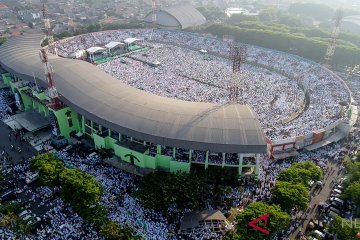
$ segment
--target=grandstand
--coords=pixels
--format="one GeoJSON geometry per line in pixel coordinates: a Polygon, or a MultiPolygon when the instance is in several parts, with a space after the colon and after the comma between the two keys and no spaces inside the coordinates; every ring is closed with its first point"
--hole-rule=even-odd
{"type": "MultiPolygon", "coordinates": [[[[42,37],[38,35],[28,35],[10,40],[0,48],[1,60],[1,67],[8,72],[2,76],[5,84],[21,97],[21,103],[26,111],[33,109],[37,110],[46,117],[54,114],[56,118],[56,124],[60,135],[70,140],[79,133],[92,141],[96,148],[109,149],[123,161],[142,168],[159,169],[167,171],[190,171],[190,167],[194,164],[200,165],[204,169],[212,166],[232,168],[241,175],[246,169],[251,168],[253,173],[257,173],[258,169],[256,163],[260,153],[266,153],[266,145],[264,135],[254,112],[246,105],[235,105],[189,102],[161,97],[139,90],[120,82],[93,65],[84,61],[58,57],[54,55],[49,58],[53,67],[55,83],[61,99],[67,105],[56,111],[47,107],[48,98],[38,99],[39,94],[34,94],[30,97],[26,90],[30,88],[35,77],[38,85],[47,86],[41,63],[38,59],[38,51],[42,37]],[[20,89],[15,86],[20,82],[22,83],[20,89]],[[254,159],[249,162],[242,159],[254,159]]],[[[32,93],[37,90],[32,87],[32,93]]]]}
{"type": "MultiPolygon", "coordinates": [[[[332,72],[315,63],[298,57],[253,46],[247,46],[247,58],[241,69],[241,93],[238,100],[246,105],[228,104],[228,89],[231,78],[231,63],[228,58],[229,43],[215,38],[177,31],[139,29],[100,32],[73,37],[57,43],[58,53],[64,57],[51,56],[56,86],[66,107],[54,112],[61,135],[70,140],[75,135],[85,136],[98,148],[104,148],[111,151],[123,161],[142,168],[159,169],[166,171],[189,170],[193,167],[205,169],[211,167],[225,167],[234,169],[241,175],[258,172],[257,161],[262,153],[268,153],[270,157],[281,158],[296,155],[298,149],[319,147],[346,136],[351,115],[347,115],[354,106],[350,105],[351,94],[344,82],[332,72]],[[94,65],[83,61],[70,59],[75,52],[97,46],[106,49],[116,43],[124,43],[118,56],[112,58],[108,53],[94,65]],[[135,43],[136,48],[125,47],[135,43]]],[[[26,87],[17,88],[15,82],[33,82],[34,77],[40,83],[45,83],[40,62],[37,58],[37,51],[42,36],[30,35],[11,40],[0,48],[1,66],[9,73],[2,76],[5,84],[11,87],[14,93],[19,93],[26,111],[35,107],[34,98],[28,99],[26,87]]],[[[53,111],[49,109],[42,113],[47,116],[53,111]]]]}

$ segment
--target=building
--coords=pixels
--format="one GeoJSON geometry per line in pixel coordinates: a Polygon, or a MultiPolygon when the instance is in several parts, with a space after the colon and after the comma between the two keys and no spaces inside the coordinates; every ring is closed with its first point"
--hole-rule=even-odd
{"type": "MultiPolygon", "coordinates": [[[[205,23],[206,21],[205,17],[195,8],[188,4],[184,5],[179,5],[166,8],[160,10],[156,12],[156,21],[157,27],[161,28],[172,29],[184,29],[201,25],[205,23]]],[[[152,23],[152,18],[153,12],[149,12],[143,20],[148,23],[152,23]]]]}
{"type": "Polygon", "coordinates": [[[190,212],[185,214],[181,222],[181,225],[179,230],[179,234],[183,234],[186,235],[195,232],[203,231],[215,233],[223,235],[231,229],[231,225],[224,215],[218,210],[205,210],[200,212],[190,212]]]}
{"type": "Polygon", "coordinates": [[[247,105],[233,104],[224,105],[190,102],[166,98],[147,93],[122,83],[88,62],[59,57],[54,55],[49,56],[50,62],[54,70],[54,80],[61,100],[65,105],[62,109],[55,110],[48,107],[49,99],[45,91],[39,91],[31,87],[29,83],[34,83],[34,78],[40,87],[46,88],[46,80],[38,53],[43,35],[25,35],[10,40],[0,47],[0,65],[7,73],[2,75],[3,81],[19,98],[20,104],[25,111],[35,109],[45,117],[53,118],[59,135],[69,140],[76,135],[81,135],[93,144],[95,148],[107,149],[115,154],[122,161],[141,168],[155,169],[174,172],[179,170],[189,172],[191,167],[206,169],[212,167],[230,168],[241,176],[250,170],[257,175],[259,169],[257,164],[260,154],[266,153],[266,143],[264,135],[254,112],[247,105]],[[203,153],[203,161],[197,161],[193,157],[196,151],[203,153]]]}

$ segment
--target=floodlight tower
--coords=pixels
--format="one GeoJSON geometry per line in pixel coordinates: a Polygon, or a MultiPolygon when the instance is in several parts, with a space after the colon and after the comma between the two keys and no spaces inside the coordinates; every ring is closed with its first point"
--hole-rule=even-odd
{"type": "Polygon", "coordinates": [[[240,84],[240,80],[241,70],[240,72],[241,67],[241,63],[244,61],[246,53],[246,49],[236,45],[234,41],[232,41],[232,43],[230,47],[230,59],[232,62],[232,73],[230,85],[229,90],[229,101],[232,103],[237,103],[239,98],[240,84]]]}
{"type": "Polygon", "coordinates": [[[333,30],[331,36],[326,52],[324,60],[324,66],[326,67],[330,67],[335,51],[336,45],[337,40],[339,35],[341,23],[343,18],[343,13],[342,11],[338,9],[335,14],[335,21],[333,30]]]}
{"type": "Polygon", "coordinates": [[[51,102],[50,107],[55,110],[59,109],[62,105],[62,102],[60,101],[58,93],[56,88],[54,84],[53,77],[53,72],[52,68],[49,64],[47,53],[47,51],[43,48],[42,48],[39,53],[40,58],[44,66],[45,77],[46,77],[48,85],[48,94],[51,100],[51,102]]]}
{"type": "Polygon", "coordinates": [[[157,2],[156,0],[152,0],[152,31],[150,39],[151,41],[153,38],[154,32],[157,26],[157,2]]]}
{"type": "Polygon", "coordinates": [[[48,47],[49,51],[56,53],[54,46],[54,42],[53,33],[51,26],[48,12],[45,4],[43,4],[42,10],[44,25],[46,31],[46,35],[48,40],[48,47]]]}

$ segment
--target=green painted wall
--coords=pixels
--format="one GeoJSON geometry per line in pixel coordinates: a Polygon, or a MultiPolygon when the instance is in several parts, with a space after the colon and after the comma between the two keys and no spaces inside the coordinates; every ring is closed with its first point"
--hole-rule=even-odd
{"type": "Polygon", "coordinates": [[[94,142],[95,148],[98,149],[105,148],[105,139],[102,137],[94,133],[92,135],[94,142]]]}
{"type": "Polygon", "coordinates": [[[77,113],[73,111],[68,107],[66,107],[56,111],[54,111],[54,113],[57,119],[60,133],[63,136],[68,139],[70,138],[70,133],[74,131],[77,132],[81,131],[80,130],[80,125],[79,121],[77,117],[77,113]],[[71,118],[74,126],[70,127],[68,122],[66,113],[70,111],[71,113],[71,118]]]}
{"type": "Polygon", "coordinates": [[[172,157],[160,155],[156,155],[156,158],[157,168],[166,169],[170,170],[170,162],[172,159],[172,157]]]}
{"type": "Polygon", "coordinates": [[[6,86],[10,87],[10,85],[11,79],[10,74],[6,73],[1,75],[3,76],[2,77],[3,81],[6,86]]]}
{"type": "Polygon", "coordinates": [[[22,88],[24,89],[19,90],[20,96],[22,100],[22,102],[24,106],[23,106],[25,111],[32,109],[33,109],[33,99],[29,96],[22,91],[26,90],[27,89],[26,88],[22,88]]]}
{"type": "Polygon", "coordinates": [[[171,161],[170,162],[170,172],[178,172],[176,171],[190,172],[190,163],[183,162],[171,161]]]}
{"type": "Polygon", "coordinates": [[[109,136],[105,138],[105,148],[108,149],[114,149],[114,147],[116,140],[109,136]]]}
{"type": "Polygon", "coordinates": [[[144,165],[146,168],[155,169],[156,169],[156,158],[148,155],[144,155],[143,160],[144,158],[144,165]]]}

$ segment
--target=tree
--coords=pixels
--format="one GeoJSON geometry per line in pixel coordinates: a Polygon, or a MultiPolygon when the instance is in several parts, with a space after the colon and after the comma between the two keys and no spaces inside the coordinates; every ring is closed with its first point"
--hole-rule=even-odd
{"type": "Polygon", "coordinates": [[[70,202],[76,210],[80,211],[85,208],[87,208],[95,205],[99,202],[100,198],[101,190],[101,185],[95,180],[93,176],[83,172],[78,169],[65,169],[59,176],[60,183],[61,187],[61,193],[65,201],[70,202]]]}
{"type": "Polygon", "coordinates": [[[315,164],[310,161],[305,161],[307,162],[296,163],[292,164],[292,166],[280,172],[278,179],[280,181],[284,181],[289,182],[295,184],[299,183],[306,187],[310,186],[308,185],[309,181],[317,181],[322,179],[323,175],[322,170],[315,165],[315,164]]]}
{"type": "Polygon", "coordinates": [[[90,207],[86,207],[78,209],[78,211],[79,215],[83,217],[89,224],[93,224],[95,226],[99,228],[106,222],[107,218],[106,219],[107,212],[104,206],[101,205],[97,203],[97,204],[90,207]]]}
{"type": "Polygon", "coordinates": [[[330,232],[336,235],[338,240],[356,240],[358,239],[356,236],[357,230],[356,232],[355,227],[350,227],[349,224],[343,224],[344,219],[340,218],[342,217],[336,216],[334,220],[334,221],[331,222],[329,230],[330,232]]]}
{"type": "Polygon", "coordinates": [[[259,18],[256,16],[251,16],[242,14],[238,13],[240,14],[232,14],[228,21],[229,23],[233,23],[236,24],[243,21],[259,21],[259,18]]]}
{"type": "Polygon", "coordinates": [[[63,162],[54,157],[55,156],[50,153],[46,153],[37,156],[30,160],[30,166],[33,171],[35,171],[39,172],[39,178],[40,182],[44,185],[51,186],[58,186],[59,184],[59,177],[60,173],[64,170],[64,167],[63,162]]]}
{"type": "Polygon", "coordinates": [[[272,190],[272,201],[277,204],[279,204],[284,211],[288,211],[289,212],[293,209],[295,208],[303,210],[306,210],[309,204],[309,196],[307,188],[305,187],[301,184],[295,184],[288,182],[277,181],[274,188],[272,190]]]}
{"type": "Polygon", "coordinates": [[[360,207],[360,180],[356,181],[351,182],[345,189],[344,192],[344,196],[348,199],[352,201],[358,206],[360,207]]]}
{"type": "Polygon", "coordinates": [[[7,38],[5,37],[0,37],[0,45],[4,44],[7,40],[7,38]]]}
{"type": "Polygon", "coordinates": [[[285,229],[287,229],[290,225],[291,220],[290,216],[286,213],[281,211],[280,207],[277,205],[270,205],[263,202],[256,202],[252,203],[236,216],[236,222],[235,233],[224,239],[233,240],[248,240],[263,239],[267,239],[271,236],[273,236],[285,229]],[[270,236],[256,230],[249,226],[248,223],[266,214],[269,214],[268,223],[266,227],[264,227],[264,220],[257,223],[258,227],[263,227],[270,232],[270,236]]]}
{"type": "Polygon", "coordinates": [[[176,204],[177,208],[182,209],[188,208],[189,209],[199,209],[203,208],[209,190],[208,186],[205,182],[204,178],[198,177],[199,176],[180,172],[176,173],[170,173],[154,172],[143,177],[139,185],[139,188],[136,195],[140,200],[143,205],[147,208],[158,210],[166,211],[170,205],[176,204]]]}
{"type": "Polygon", "coordinates": [[[131,234],[129,230],[126,230],[122,229],[120,225],[116,222],[112,221],[107,221],[101,228],[100,233],[108,240],[126,240],[131,239],[131,234]]]}

